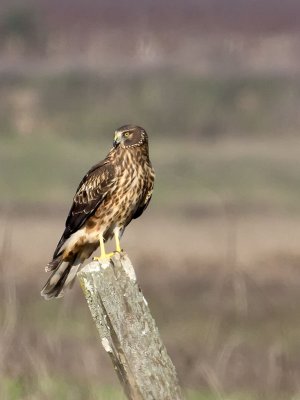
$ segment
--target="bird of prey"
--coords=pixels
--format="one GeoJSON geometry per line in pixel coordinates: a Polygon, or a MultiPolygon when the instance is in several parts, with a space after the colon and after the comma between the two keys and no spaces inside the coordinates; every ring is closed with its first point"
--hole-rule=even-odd
{"type": "Polygon", "coordinates": [[[54,252],[52,261],[46,266],[46,272],[52,271],[51,275],[40,293],[45,299],[49,299],[62,296],[66,287],[71,285],[81,264],[100,246],[100,255],[97,259],[104,259],[110,257],[112,253],[106,254],[104,243],[114,236],[117,252],[121,252],[120,239],[126,227],[132,219],[138,218],[148,206],[152,195],[155,175],[149,158],[148,139],[146,131],[142,127],[131,125],[125,125],[115,131],[113,146],[104,160],[92,167],[83,178],[76,191],[70,211],[65,224],[65,229],[54,252]]]}

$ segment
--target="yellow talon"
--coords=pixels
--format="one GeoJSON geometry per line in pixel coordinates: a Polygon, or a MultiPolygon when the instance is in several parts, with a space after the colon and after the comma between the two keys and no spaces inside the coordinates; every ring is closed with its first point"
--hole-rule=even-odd
{"type": "MultiPolygon", "coordinates": [[[[96,261],[102,261],[102,260],[111,258],[113,256],[114,252],[110,253],[106,253],[105,248],[103,236],[102,234],[99,235],[100,249],[100,257],[93,257],[93,260],[96,261]]],[[[119,233],[119,229],[118,227],[114,229],[114,236],[116,245],[116,249],[115,252],[122,252],[122,249],[120,244],[119,233]]]]}
{"type": "Polygon", "coordinates": [[[101,261],[105,259],[112,258],[110,257],[114,254],[112,253],[106,253],[105,248],[103,236],[102,234],[99,235],[100,249],[100,257],[93,257],[93,260],[96,261],[101,261]]]}
{"type": "Polygon", "coordinates": [[[116,246],[116,252],[122,252],[122,249],[120,244],[119,233],[119,228],[115,228],[114,230],[114,234],[116,246]]]}
{"type": "Polygon", "coordinates": [[[109,253],[104,253],[106,254],[99,256],[101,257],[93,257],[93,261],[102,261],[106,259],[110,259],[113,255],[115,253],[111,252],[109,253]]]}

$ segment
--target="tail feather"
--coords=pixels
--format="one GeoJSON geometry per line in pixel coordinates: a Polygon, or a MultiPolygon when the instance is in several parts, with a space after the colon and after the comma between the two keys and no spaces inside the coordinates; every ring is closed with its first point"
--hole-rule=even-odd
{"type": "Polygon", "coordinates": [[[45,270],[46,272],[50,272],[56,270],[59,266],[61,263],[62,262],[61,257],[56,257],[58,258],[55,258],[50,262],[46,265],[45,270]]]}
{"type": "Polygon", "coordinates": [[[51,268],[53,269],[55,268],[54,272],[51,275],[43,288],[40,294],[47,300],[53,298],[62,297],[64,293],[63,289],[71,285],[76,275],[77,271],[80,266],[79,258],[77,258],[71,262],[66,262],[61,260],[54,260],[47,265],[53,266],[55,261],[55,267],[51,268]]]}
{"type": "Polygon", "coordinates": [[[74,262],[73,261],[72,266],[70,270],[67,278],[65,282],[64,287],[68,287],[70,288],[73,286],[77,272],[80,266],[81,266],[81,262],[79,258],[76,258],[74,262]]]}

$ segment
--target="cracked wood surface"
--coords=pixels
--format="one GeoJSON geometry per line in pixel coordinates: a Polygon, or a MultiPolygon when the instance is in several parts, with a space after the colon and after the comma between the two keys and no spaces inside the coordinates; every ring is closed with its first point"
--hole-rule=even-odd
{"type": "Polygon", "coordinates": [[[183,400],[174,367],[161,340],[159,333],[146,301],[137,283],[133,267],[126,253],[115,253],[110,260],[94,261],[85,266],[78,274],[79,280],[98,330],[104,350],[109,354],[116,372],[127,396],[131,400],[183,400]]]}

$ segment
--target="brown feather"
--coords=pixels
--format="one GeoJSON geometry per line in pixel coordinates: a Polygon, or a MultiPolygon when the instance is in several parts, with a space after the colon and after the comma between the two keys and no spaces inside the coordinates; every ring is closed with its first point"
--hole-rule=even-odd
{"type": "Polygon", "coordinates": [[[99,245],[99,233],[101,233],[106,241],[112,237],[114,228],[118,227],[121,235],[131,220],[139,217],[147,207],[152,195],[155,175],[149,158],[148,139],[146,132],[140,127],[129,125],[120,128],[117,132],[121,134],[128,131],[128,133],[122,144],[115,147],[109,152],[105,160],[92,167],[84,177],[77,188],[69,214],[66,221],[65,229],[53,255],[53,259],[46,267],[48,271],[54,271],[44,288],[42,294],[48,298],[59,296],[65,284],[69,285],[73,275],[73,273],[67,281],[67,277],[71,270],[75,260],[79,266],[99,245]]]}

